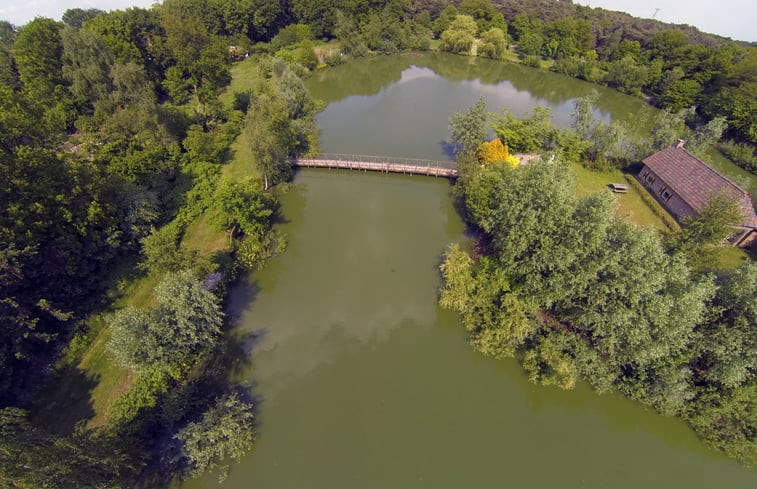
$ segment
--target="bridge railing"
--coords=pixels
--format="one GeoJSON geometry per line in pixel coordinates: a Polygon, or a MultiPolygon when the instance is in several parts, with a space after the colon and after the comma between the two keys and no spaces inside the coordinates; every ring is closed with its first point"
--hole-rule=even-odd
{"type": "Polygon", "coordinates": [[[352,162],[360,162],[387,163],[401,165],[408,165],[422,167],[428,167],[452,169],[457,169],[457,164],[453,161],[446,161],[426,159],[398,157],[369,155],[330,153],[321,153],[299,158],[302,160],[328,160],[352,162]]]}

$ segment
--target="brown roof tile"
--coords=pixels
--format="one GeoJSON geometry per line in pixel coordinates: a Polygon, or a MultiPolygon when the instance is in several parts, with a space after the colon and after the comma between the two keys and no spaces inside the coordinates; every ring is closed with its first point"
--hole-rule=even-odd
{"type": "Polygon", "coordinates": [[[707,203],[710,193],[717,191],[723,191],[727,192],[740,202],[745,216],[743,226],[757,228],[757,217],[749,194],[733,182],[690,153],[684,148],[678,148],[672,145],[648,157],[642,161],[677,194],[696,211],[700,211],[707,203]]]}

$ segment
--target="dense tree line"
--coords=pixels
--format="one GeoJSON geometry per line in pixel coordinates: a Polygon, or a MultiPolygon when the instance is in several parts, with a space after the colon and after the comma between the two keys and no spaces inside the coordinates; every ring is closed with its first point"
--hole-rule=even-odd
{"type": "Polygon", "coordinates": [[[713,196],[707,209],[678,232],[664,238],[651,230],[637,228],[616,215],[616,203],[610,191],[578,198],[568,163],[572,151],[561,151],[561,140],[575,145],[582,118],[582,101],[577,102],[573,128],[563,131],[552,128],[538,115],[520,122],[506,116],[493,118],[494,131],[516,147],[534,140],[531,150],[549,147],[554,156],[514,168],[506,163],[478,164],[469,150],[484,139],[487,127],[481,102],[451,119],[452,136],[460,143],[461,177],[457,185],[470,223],[481,232],[477,246],[470,252],[455,244],[449,248],[441,268],[445,283],[440,299],[442,305],[459,312],[475,349],[498,358],[517,356],[533,381],[571,389],[579,379],[587,381],[600,393],[614,389],[665,414],[685,418],[705,441],[746,463],[757,463],[757,423],[754,394],[757,383],[757,266],[750,260],[735,270],[709,270],[698,258],[725,234],[729,224],[740,219],[736,204],[713,196]]]}
{"type": "Polygon", "coordinates": [[[40,17],[19,28],[0,22],[0,196],[0,408],[0,483],[13,487],[130,487],[137,478],[159,484],[221,466],[250,449],[254,437],[251,393],[227,384],[228,352],[240,347],[224,338],[220,303],[238,268],[256,268],[283,246],[284,239],[270,231],[278,203],[267,187],[288,178],[288,159],[318,143],[313,117],[316,109],[301,79],[308,69],[262,55],[255,59],[260,81],[247,92],[235,94],[232,107],[219,103],[218,96],[230,80],[231,61],[248,51],[252,42],[269,41],[291,19],[278,2],[194,2],[174,0],[150,8],[113,11],[70,9],[60,22],[40,17]],[[93,433],[82,429],[71,435],[51,434],[46,427],[32,424],[26,411],[38,389],[49,377],[57,358],[72,338],[84,337],[94,314],[104,318],[110,329],[109,356],[135,373],[135,383],[108,408],[109,426],[93,433]],[[164,277],[155,293],[158,307],[148,310],[126,308],[109,317],[100,312],[110,308],[115,283],[143,274],[164,277]],[[213,228],[228,233],[230,253],[202,254],[180,244],[187,226],[202,214],[213,228]],[[242,133],[263,177],[234,182],[219,178],[232,141],[242,133]]]}
{"type": "MultiPolygon", "coordinates": [[[[523,0],[515,1],[465,0],[461,2],[422,0],[410,2],[347,2],[333,1],[294,3],[291,17],[309,26],[314,38],[338,38],[345,54],[360,57],[372,52],[389,53],[412,49],[427,49],[433,37],[440,40],[440,49],[461,54],[470,54],[475,46],[479,56],[501,59],[505,48],[510,42],[514,43],[523,63],[540,67],[547,59],[550,69],[574,77],[609,86],[625,93],[647,97],[657,106],[675,112],[694,107],[686,122],[693,126],[705,124],[720,116],[729,122],[725,136],[735,141],[724,143],[724,149],[735,162],[752,171],[755,165],[754,146],[757,142],[757,109],[753,101],[757,99],[755,69],[757,50],[751,45],[700,32],[691,26],[678,26],[647,19],[638,19],[626,14],[591,8],[555,0],[523,0]]],[[[341,56],[333,56],[327,63],[343,61],[341,56]]]]}

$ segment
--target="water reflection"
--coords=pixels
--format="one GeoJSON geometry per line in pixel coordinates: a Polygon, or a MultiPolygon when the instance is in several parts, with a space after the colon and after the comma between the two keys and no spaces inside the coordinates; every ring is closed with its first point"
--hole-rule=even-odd
{"type": "MultiPolygon", "coordinates": [[[[651,119],[640,116],[645,110],[652,114],[656,111],[641,100],[610,89],[553,73],[513,64],[436,52],[429,53],[384,56],[354,61],[344,65],[316,72],[307,83],[314,95],[329,104],[318,117],[322,132],[322,148],[328,152],[413,157],[446,160],[450,156],[440,144],[448,135],[448,119],[453,112],[465,110],[483,95],[491,112],[507,106],[517,117],[527,116],[536,105],[550,106],[554,123],[563,127],[569,125],[574,100],[594,90],[599,92],[595,117],[602,120],[619,119],[627,122],[630,129],[643,131],[648,127],[651,119]]],[[[744,186],[757,202],[757,177],[737,167],[713,149],[706,160],[717,169],[744,186]]]]}

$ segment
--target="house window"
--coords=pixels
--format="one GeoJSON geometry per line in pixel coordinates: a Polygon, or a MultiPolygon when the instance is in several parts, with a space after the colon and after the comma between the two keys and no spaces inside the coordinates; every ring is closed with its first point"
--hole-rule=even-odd
{"type": "Polygon", "coordinates": [[[663,188],[662,192],[661,193],[661,198],[666,202],[668,202],[672,196],[672,194],[667,188],[663,188]]]}
{"type": "Polygon", "coordinates": [[[646,182],[651,185],[652,184],[653,184],[655,180],[655,176],[651,174],[647,175],[649,176],[646,176],[646,182]]]}
{"type": "Polygon", "coordinates": [[[649,174],[650,173],[649,170],[645,170],[642,175],[642,178],[646,178],[649,174]]]}

